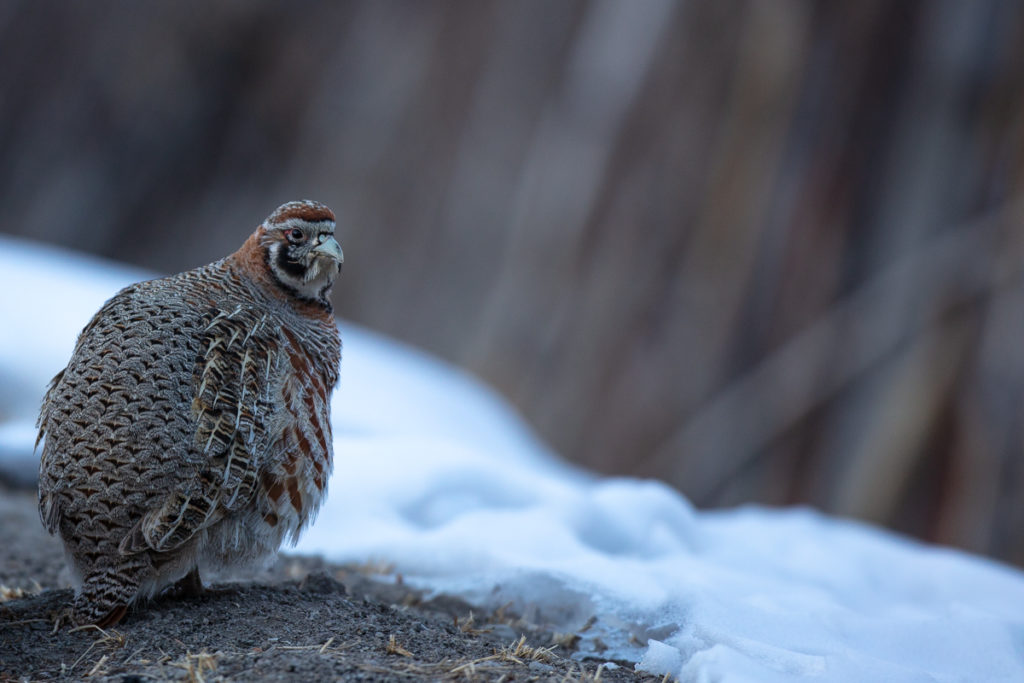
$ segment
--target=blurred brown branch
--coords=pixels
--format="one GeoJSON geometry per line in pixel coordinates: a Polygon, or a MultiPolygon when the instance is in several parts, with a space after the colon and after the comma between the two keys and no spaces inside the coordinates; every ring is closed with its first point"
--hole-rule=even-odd
{"type": "Polygon", "coordinates": [[[695,496],[712,495],[737,475],[748,459],[762,454],[784,432],[870,373],[879,372],[886,387],[873,390],[879,400],[864,409],[877,414],[867,420],[869,430],[916,432],[917,439],[900,439],[898,435],[852,438],[835,444],[837,452],[828,456],[844,474],[840,483],[842,510],[860,516],[882,516],[891,510],[881,505],[859,505],[854,501],[869,498],[880,483],[890,487],[903,483],[909,471],[896,472],[901,458],[926,456],[921,449],[943,398],[953,389],[953,380],[966,369],[962,357],[972,352],[965,331],[970,328],[963,310],[964,302],[982,302],[1022,287],[1024,274],[1024,242],[1018,229],[1003,235],[1001,227],[1024,225],[1024,201],[1016,201],[995,215],[940,235],[872,277],[748,371],[720,389],[663,444],[648,457],[639,458],[644,468],[655,472],[672,471],[675,484],[693,491],[695,496]],[[681,453],[686,455],[681,468],[669,466],[681,453]],[[899,394],[901,400],[886,401],[890,394],[899,394]]]}

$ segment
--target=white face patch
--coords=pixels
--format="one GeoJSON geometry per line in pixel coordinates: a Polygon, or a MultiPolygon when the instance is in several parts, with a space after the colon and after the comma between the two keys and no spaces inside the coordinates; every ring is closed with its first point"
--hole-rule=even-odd
{"type": "Polygon", "coordinates": [[[340,260],[341,252],[333,238],[333,222],[323,221],[313,223],[297,218],[291,218],[268,230],[264,242],[267,247],[267,262],[276,280],[288,291],[299,298],[327,303],[329,290],[340,270],[341,264],[340,260]],[[329,240],[334,249],[323,247],[329,240]],[[293,231],[301,231],[301,235],[292,235],[293,231]]]}

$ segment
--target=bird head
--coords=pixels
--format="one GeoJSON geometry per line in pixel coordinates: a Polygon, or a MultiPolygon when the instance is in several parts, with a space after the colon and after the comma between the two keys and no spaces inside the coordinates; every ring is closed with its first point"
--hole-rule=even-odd
{"type": "Polygon", "coordinates": [[[299,298],[327,304],[331,287],[343,264],[343,251],[334,236],[335,216],[326,205],[310,200],[288,202],[275,210],[262,224],[259,232],[260,242],[264,249],[266,262],[277,283],[287,292],[299,298]]]}

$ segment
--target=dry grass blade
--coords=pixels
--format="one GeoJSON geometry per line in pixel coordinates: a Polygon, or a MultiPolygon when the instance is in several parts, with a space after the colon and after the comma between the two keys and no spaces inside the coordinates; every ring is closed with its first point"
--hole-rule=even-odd
{"type": "Polygon", "coordinates": [[[94,665],[90,671],[86,675],[86,677],[90,677],[95,675],[104,673],[103,668],[107,661],[109,657],[108,655],[103,655],[94,665]]]}
{"type": "Polygon", "coordinates": [[[27,594],[23,588],[12,588],[0,583],[0,602],[4,602],[9,600],[23,598],[27,594]]]}
{"type": "Polygon", "coordinates": [[[575,649],[581,638],[580,634],[569,632],[563,633],[557,632],[552,634],[552,643],[557,646],[563,647],[567,649],[575,649]]]}
{"type": "Polygon", "coordinates": [[[492,657],[491,657],[470,661],[453,668],[450,671],[451,674],[465,673],[467,677],[471,677],[475,675],[476,664],[494,658],[492,657]]]}
{"type": "Polygon", "coordinates": [[[395,636],[391,635],[387,644],[386,649],[387,654],[395,654],[408,657],[413,657],[412,653],[397,643],[395,636]]]}
{"type": "Polygon", "coordinates": [[[32,619],[28,619],[13,621],[5,621],[4,624],[6,626],[14,626],[27,624],[31,623],[48,622],[51,620],[44,618],[36,618],[32,619]]]}
{"type": "Polygon", "coordinates": [[[370,576],[375,575],[389,575],[394,573],[395,567],[394,563],[367,561],[369,562],[359,563],[352,566],[354,570],[362,574],[370,576]]]}
{"type": "Polygon", "coordinates": [[[216,670],[216,663],[215,654],[208,653],[204,651],[198,654],[187,653],[182,659],[171,663],[171,666],[184,669],[186,673],[186,680],[190,683],[205,683],[205,673],[216,670]]]}
{"type": "Polygon", "coordinates": [[[68,675],[73,672],[78,665],[91,651],[96,645],[96,642],[92,642],[88,647],[75,661],[67,670],[68,675]]]}
{"type": "MultiPolygon", "coordinates": [[[[112,649],[120,649],[127,645],[128,639],[126,635],[115,630],[109,632],[95,625],[86,625],[73,628],[68,632],[72,633],[87,630],[96,630],[103,636],[93,641],[88,647],[75,661],[68,670],[69,674],[82,662],[97,645],[106,646],[112,649]]],[[[105,654],[97,663],[98,667],[107,657],[105,654]]],[[[96,666],[94,666],[92,671],[96,671],[96,666]]],[[[93,674],[91,671],[87,676],[93,674]]]]}
{"type": "Polygon", "coordinates": [[[462,633],[466,633],[472,635],[477,635],[487,633],[493,630],[489,627],[477,628],[475,626],[475,615],[471,610],[467,619],[460,623],[460,622],[457,616],[453,617],[455,625],[462,633]]]}
{"type": "Polygon", "coordinates": [[[489,656],[473,660],[452,669],[450,673],[456,674],[464,672],[468,677],[474,674],[476,665],[489,661],[504,662],[511,662],[516,664],[523,665],[530,661],[546,663],[556,660],[557,656],[553,652],[555,646],[544,648],[536,648],[527,644],[525,634],[519,640],[501,648],[489,656]]]}
{"type": "Polygon", "coordinates": [[[103,636],[97,640],[97,644],[103,645],[113,649],[117,649],[124,648],[128,642],[128,636],[125,634],[115,630],[108,633],[104,632],[103,636]]]}
{"type": "Polygon", "coordinates": [[[518,642],[514,643],[514,648],[510,654],[514,657],[534,661],[547,662],[556,658],[553,652],[556,646],[552,646],[545,648],[536,648],[526,644],[526,638],[523,634],[518,642]]]}

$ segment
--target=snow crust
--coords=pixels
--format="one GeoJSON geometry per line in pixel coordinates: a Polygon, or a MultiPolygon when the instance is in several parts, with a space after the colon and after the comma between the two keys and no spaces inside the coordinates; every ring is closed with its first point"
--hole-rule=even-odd
{"type": "MultiPolygon", "coordinates": [[[[410,348],[353,325],[341,323],[345,350],[340,383],[333,405],[335,469],[325,507],[296,547],[300,553],[322,553],[335,561],[386,564],[406,580],[431,590],[455,593],[483,606],[510,604],[530,620],[563,632],[580,630],[594,616],[597,621],[582,633],[581,656],[632,661],[638,669],[687,681],[1024,681],[1024,573],[959,551],[925,546],[863,524],[831,518],[805,508],[775,510],[753,507],[700,513],[671,488],[654,481],[596,477],[560,461],[498,397],[466,374],[410,348]]],[[[123,266],[0,237],[0,278],[7,294],[0,299],[0,472],[30,480],[36,467],[33,424],[46,383],[67,362],[77,334],[101,303],[123,286],[149,275],[123,266]]]]}

